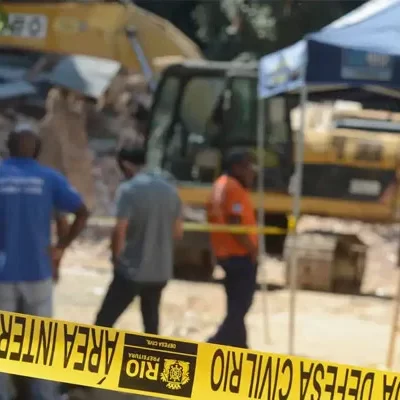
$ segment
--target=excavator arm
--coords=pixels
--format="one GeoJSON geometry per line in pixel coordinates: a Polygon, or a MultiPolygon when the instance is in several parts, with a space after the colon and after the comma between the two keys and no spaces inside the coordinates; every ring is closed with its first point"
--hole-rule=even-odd
{"type": "Polygon", "coordinates": [[[116,61],[129,70],[142,73],[154,89],[155,76],[165,67],[165,63],[160,62],[160,57],[172,57],[175,63],[177,57],[181,59],[198,59],[202,58],[201,52],[197,45],[169,22],[132,4],[94,2],[90,3],[70,2],[55,3],[17,2],[10,1],[0,4],[0,48],[26,49],[44,53],[53,53],[71,55],[83,55],[108,59],[116,61]]]}

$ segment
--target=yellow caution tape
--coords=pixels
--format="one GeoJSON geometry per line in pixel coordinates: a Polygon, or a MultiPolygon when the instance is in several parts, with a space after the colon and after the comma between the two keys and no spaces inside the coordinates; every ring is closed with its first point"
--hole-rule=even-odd
{"type": "Polygon", "coordinates": [[[346,399],[359,400],[398,400],[400,389],[400,374],[313,360],[307,358],[293,357],[164,337],[125,332],[118,330],[0,311],[0,371],[7,373],[123,392],[169,399],[220,400],[247,399],[284,400],[342,400],[346,399]]]}
{"type": "MultiPolygon", "coordinates": [[[[186,222],[182,225],[184,226],[184,231],[191,232],[219,232],[237,234],[256,233],[261,233],[265,235],[283,235],[289,232],[285,229],[272,226],[266,226],[260,227],[256,226],[234,225],[210,224],[199,223],[193,222],[186,222]]],[[[91,217],[88,222],[88,226],[92,225],[104,227],[112,227],[115,221],[115,219],[111,217],[91,217]]]]}
{"type": "Polygon", "coordinates": [[[257,233],[261,233],[265,235],[281,235],[286,233],[286,230],[281,228],[269,226],[264,227],[239,225],[228,225],[208,224],[192,223],[184,222],[184,230],[192,232],[221,232],[234,234],[257,233]]]}
{"type": "Polygon", "coordinates": [[[288,221],[288,232],[292,232],[291,233],[295,231],[297,226],[297,218],[292,215],[291,215],[287,217],[288,221]]]}

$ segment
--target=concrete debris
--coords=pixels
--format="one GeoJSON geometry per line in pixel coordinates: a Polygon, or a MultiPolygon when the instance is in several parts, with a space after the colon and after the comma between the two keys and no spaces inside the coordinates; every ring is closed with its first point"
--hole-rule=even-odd
{"type": "Polygon", "coordinates": [[[39,159],[43,164],[51,166],[63,173],[84,197],[94,215],[110,215],[113,210],[113,196],[121,178],[114,159],[116,149],[125,144],[143,146],[145,126],[144,121],[152,98],[143,79],[137,74],[130,75],[118,74],[107,91],[96,104],[86,101],[76,93],[59,88],[53,88],[49,91],[44,110],[38,112],[43,118],[32,118],[30,107],[22,106],[17,109],[0,109],[0,159],[7,156],[6,139],[15,122],[22,120],[28,120],[39,125],[42,138],[42,151],[39,159]]]}

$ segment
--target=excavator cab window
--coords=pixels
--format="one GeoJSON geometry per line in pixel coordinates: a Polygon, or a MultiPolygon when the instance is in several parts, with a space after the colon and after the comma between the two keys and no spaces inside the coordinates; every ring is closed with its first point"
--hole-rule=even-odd
{"type": "MultiPolygon", "coordinates": [[[[228,75],[227,71],[190,70],[167,72],[158,86],[152,111],[147,145],[149,166],[166,169],[180,181],[192,182],[211,183],[220,172],[224,153],[235,147],[246,147],[256,152],[257,140],[257,77],[255,73],[249,74],[228,75]]],[[[286,99],[277,97],[265,101],[265,148],[266,188],[286,191],[292,170],[292,152],[290,122],[286,99]]]]}
{"type": "Polygon", "coordinates": [[[225,145],[228,146],[241,145],[255,145],[257,138],[257,80],[249,77],[232,77],[230,83],[230,106],[227,112],[229,116],[226,120],[225,145]]]}
{"type": "Polygon", "coordinates": [[[161,90],[157,92],[154,104],[152,109],[147,138],[147,151],[148,149],[147,161],[150,167],[155,168],[161,168],[164,155],[166,138],[167,134],[171,128],[178,99],[180,88],[180,81],[178,77],[170,76],[160,83],[161,90]]]}
{"type": "Polygon", "coordinates": [[[220,77],[196,77],[189,80],[185,86],[182,98],[182,102],[179,108],[179,119],[182,124],[186,134],[184,146],[186,156],[194,157],[200,147],[212,147],[216,146],[221,138],[223,122],[223,97],[225,86],[225,79],[220,77]]]}
{"type": "Polygon", "coordinates": [[[177,73],[167,75],[161,80],[157,90],[151,116],[147,145],[148,155],[148,164],[153,168],[162,168],[168,170],[178,179],[182,181],[205,180],[200,176],[206,169],[206,181],[214,179],[215,172],[219,171],[220,162],[218,154],[206,155],[209,151],[216,148],[216,143],[220,140],[222,123],[221,116],[221,100],[223,96],[226,80],[224,74],[203,76],[196,73],[186,75],[177,73]],[[210,157],[215,161],[213,168],[199,168],[200,159],[205,158],[209,161],[210,157]]]}
{"type": "Polygon", "coordinates": [[[216,147],[221,134],[220,128],[221,124],[218,119],[220,100],[223,94],[226,80],[222,77],[196,76],[185,81],[182,89],[181,98],[173,125],[168,136],[165,152],[164,167],[174,174],[178,179],[189,181],[212,181],[219,168],[220,163],[216,147]]]}
{"type": "MultiPolygon", "coordinates": [[[[292,139],[290,123],[290,114],[286,97],[275,97],[263,101],[264,113],[264,134],[265,152],[264,157],[265,179],[264,186],[270,189],[282,191],[287,190],[288,184],[293,167],[292,146],[292,139]]],[[[257,146],[257,126],[258,116],[257,93],[257,78],[246,76],[231,76],[229,85],[230,93],[230,106],[227,112],[224,139],[224,148],[229,148],[238,146],[250,148],[256,156],[257,146]]]]}

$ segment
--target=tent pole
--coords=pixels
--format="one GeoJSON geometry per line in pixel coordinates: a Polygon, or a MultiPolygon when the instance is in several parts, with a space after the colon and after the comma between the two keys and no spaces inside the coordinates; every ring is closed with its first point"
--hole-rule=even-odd
{"type": "MultiPolygon", "coordinates": [[[[265,101],[263,98],[259,98],[257,104],[257,157],[258,171],[257,175],[258,207],[258,227],[260,228],[264,227],[265,214],[264,203],[264,183],[265,171],[264,167],[265,161],[265,116],[264,114],[265,110],[264,105],[265,101]]],[[[258,233],[258,252],[259,250],[258,262],[262,272],[261,280],[262,280],[261,286],[263,311],[264,333],[265,344],[269,344],[271,340],[268,308],[268,291],[266,258],[265,241],[265,237],[261,229],[258,233]]]]}
{"type": "MultiPolygon", "coordinates": [[[[392,369],[393,365],[394,355],[396,351],[396,341],[398,330],[398,323],[400,308],[400,271],[398,271],[398,280],[395,299],[394,300],[393,312],[390,337],[387,355],[386,366],[387,369],[392,369]]],[[[397,265],[399,270],[400,264],[400,260],[398,255],[397,265]]],[[[399,241],[399,247],[400,245],[400,239],[399,241]]]]}
{"type": "MultiPolygon", "coordinates": [[[[398,329],[398,324],[400,308],[400,270],[399,272],[395,298],[394,299],[393,311],[390,336],[388,349],[387,353],[386,364],[386,369],[392,369],[393,365],[394,355],[396,351],[396,345],[398,329]]],[[[394,207],[393,214],[395,218],[396,222],[398,218],[398,208],[399,204],[398,200],[400,193],[400,180],[396,173],[396,184],[394,192],[394,207]]],[[[400,234],[398,238],[397,259],[396,263],[399,270],[400,265],[400,234]]]]}
{"type": "Polygon", "coordinates": [[[290,277],[289,275],[290,291],[289,318],[289,355],[294,355],[295,351],[294,345],[295,333],[296,298],[298,261],[297,246],[297,241],[298,237],[297,232],[297,223],[300,216],[300,212],[302,192],[303,169],[304,157],[304,134],[306,122],[306,108],[308,96],[308,92],[305,78],[307,63],[305,63],[302,73],[303,77],[303,85],[301,89],[301,96],[300,100],[301,110],[301,120],[300,129],[298,132],[295,145],[295,169],[293,191],[293,203],[292,216],[296,224],[294,229],[289,232],[291,247],[291,252],[289,260],[289,267],[290,277]]]}

